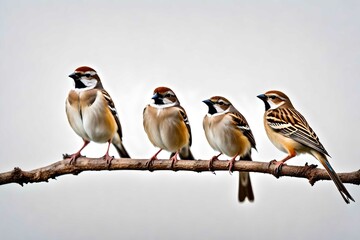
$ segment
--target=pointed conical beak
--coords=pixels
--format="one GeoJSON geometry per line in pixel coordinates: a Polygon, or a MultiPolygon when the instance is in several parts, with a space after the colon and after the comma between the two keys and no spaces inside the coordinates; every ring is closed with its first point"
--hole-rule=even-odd
{"type": "Polygon", "coordinates": [[[261,94],[257,96],[258,98],[264,101],[266,101],[267,97],[265,94],[261,94]]]}
{"type": "Polygon", "coordinates": [[[164,104],[163,100],[163,96],[161,94],[157,93],[155,93],[152,98],[153,99],[155,104],[158,105],[162,105],[164,104]]]}
{"type": "Polygon", "coordinates": [[[71,74],[70,73],[69,77],[75,80],[78,78],[76,74],[75,73],[75,72],[71,74]]]}
{"type": "Polygon", "coordinates": [[[161,98],[161,95],[157,93],[155,93],[152,98],[153,99],[155,100],[161,98]]]}
{"type": "Polygon", "coordinates": [[[217,111],[215,107],[214,106],[214,102],[213,102],[209,99],[203,101],[208,107],[208,114],[214,115],[213,114],[217,113],[217,111]]]}
{"type": "Polygon", "coordinates": [[[208,99],[201,101],[206,104],[207,106],[211,106],[214,104],[209,100],[211,99],[208,99]]]}
{"type": "Polygon", "coordinates": [[[269,103],[268,102],[268,97],[264,94],[259,94],[261,95],[256,96],[263,101],[265,105],[265,111],[269,110],[271,107],[269,103]]]}

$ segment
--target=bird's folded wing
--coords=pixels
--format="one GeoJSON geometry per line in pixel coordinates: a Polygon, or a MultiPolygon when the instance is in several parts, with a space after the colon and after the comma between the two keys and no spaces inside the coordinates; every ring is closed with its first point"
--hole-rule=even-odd
{"type": "Polygon", "coordinates": [[[266,117],[267,124],[275,131],[298,142],[299,142],[306,146],[316,150],[324,154],[329,155],[323,146],[320,142],[318,137],[309,125],[305,119],[297,110],[288,108],[280,108],[269,111],[266,117]]]}

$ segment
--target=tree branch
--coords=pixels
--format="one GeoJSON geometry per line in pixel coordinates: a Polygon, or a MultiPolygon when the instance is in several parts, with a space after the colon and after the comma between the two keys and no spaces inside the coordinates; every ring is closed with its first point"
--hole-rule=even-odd
{"type": "MultiPolygon", "coordinates": [[[[122,170],[139,170],[148,171],[146,164],[147,159],[130,159],[126,158],[118,159],[114,159],[109,166],[102,158],[89,158],[81,157],[76,160],[75,164],[70,164],[68,159],[56,162],[48,166],[28,171],[24,171],[17,167],[13,170],[8,172],[0,173],[0,185],[11,183],[17,183],[22,186],[27,183],[46,182],[50,179],[54,179],[59,176],[70,174],[78,175],[80,173],[85,171],[122,170]]],[[[284,165],[280,175],[275,177],[285,176],[303,178],[307,178],[311,185],[320,180],[330,180],[329,176],[324,169],[316,168],[316,165],[306,165],[304,166],[292,166],[284,165]]],[[[171,169],[171,160],[155,160],[151,166],[150,170],[153,171],[165,170],[202,172],[209,171],[208,166],[209,160],[179,160],[174,167],[174,169],[171,169]]],[[[256,172],[261,173],[274,174],[275,167],[267,162],[241,161],[237,161],[234,166],[234,171],[256,172]]],[[[360,170],[352,172],[338,174],[343,183],[350,183],[360,185],[360,170]]],[[[228,171],[228,161],[214,161],[213,166],[213,171],[228,171]]]]}
{"type": "MultiPolygon", "coordinates": [[[[81,157],[76,160],[75,164],[70,164],[68,159],[62,160],[54,163],[48,166],[28,171],[24,171],[17,167],[13,170],[8,172],[0,173],[0,185],[12,183],[17,183],[23,186],[23,184],[39,182],[48,182],[49,179],[54,179],[59,176],[70,174],[77,175],[84,171],[123,170],[143,170],[148,171],[146,164],[147,159],[113,159],[110,166],[102,159],[89,158],[81,157]]],[[[306,165],[304,166],[292,166],[284,165],[280,175],[275,177],[286,176],[304,178],[308,179],[311,185],[320,180],[331,180],[325,170],[317,168],[316,165],[306,165]]],[[[174,167],[174,169],[171,169],[171,160],[155,160],[149,169],[152,171],[164,170],[185,171],[192,171],[199,172],[210,171],[208,167],[209,160],[179,160],[174,167]]],[[[234,171],[238,171],[255,172],[269,174],[274,174],[275,167],[267,162],[243,161],[237,161],[234,166],[234,171]]],[[[360,170],[352,172],[338,174],[343,183],[350,183],[360,185],[360,170]]],[[[228,161],[221,161],[214,161],[213,166],[214,171],[228,171],[228,161]]]]}

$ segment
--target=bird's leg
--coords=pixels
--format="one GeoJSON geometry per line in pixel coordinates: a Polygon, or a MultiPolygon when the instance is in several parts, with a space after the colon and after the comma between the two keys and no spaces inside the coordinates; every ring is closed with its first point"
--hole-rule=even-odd
{"type": "Polygon", "coordinates": [[[147,161],[146,161],[145,165],[147,166],[148,170],[149,168],[153,163],[154,160],[158,160],[157,155],[164,149],[160,149],[159,151],[154,154],[156,155],[154,155],[147,161]]]}
{"type": "Polygon", "coordinates": [[[68,163],[73,164],[75,164],[76,159],[82,156],[81,153],[81,152],[90,142],[91,141],[83,140],[84,142],[83,146],[80,149],[80,150],[75,153],[70,155],[68,154],[63,154],[63,158],[66,159],[66,158],[70,158],[70,162],[68,163]]]}
{"type": "Polygon", "coordinates": [[[215,174],[215,171],[213,171],[213,162],[216,160],[218,160],[218,157],[223,154],[221,153],[217,155],[212,157],[209,161],[208,167],[210,171],[214,174],[215,174]]]}
{"type": "Polygon", "coordinates": [[[231,159],[229,161],[229,165],[228,163],[229,171],[230,175],[231,175],[233,171],[233,167],[235,162],[235,160],[238,155],[236,155],[231,159]]]}
{"type": "Polygon", "coordinates": [[[108,165],[110,165],[112,160],[114,159],[114,157],[109,155],[109,150],[111,142],[111,138],[108,142],[108,145],[107,150],[104,156],[103,157],[104,161],[105,160],[108,165]]]}
{"type": "Polygon", "coordinates": [[[178,151],[174,154],[175,155],[171,157],[170,160],[172,161],[171,166],[172,169],[178,160],[177,157],[179,153],[179,151],[178,151]]]}
{"type": "Polygon", "coordinates": [[[296,156],[296,152],[294,151],[290,152],[289,153],[284,159],[283,159],[279,161],[273,160],[269,162],[269,166],[273,164],[275,165],[275,176],[278,176],[281,172],[283,165],[286,165],[285,162],[290,159],[296,156]]]}

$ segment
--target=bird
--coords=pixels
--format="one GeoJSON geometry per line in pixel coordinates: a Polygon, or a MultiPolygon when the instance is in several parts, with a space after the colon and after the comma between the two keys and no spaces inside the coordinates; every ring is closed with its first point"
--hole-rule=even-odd
{"type": "Polygon", "coordinates": [[[122,129],[120,123],[118,114],[113,101],[108,92],[104,89],[100,78],[95,70],[87,66],[81,66],[68,76],[74,80],[74,88],[69,92],[65,102],[66,114],[70,125],[77,135],[83,139],[84,143],[80,150],[73,154],[64,154],[64,158],[70,158],[70,163],[73,163],[78,157],[82,156],[81,152],[91,141],[99,143],[108,143],[107,150],[103,158],[109,165],[113,158],[109,153],[110,144],[113,143],[121,158],[130,158],[130,157],[122,142],[122,129]]]}
{"type": "Polygon", "coordinates": [[[271,142],[280,150],[288,154],[284,159],[277,161],[271,161],[275,164],[276,170],[276,174],[280,172],[282,167],[286,161],[294,157],[299,154],[306,153],[310,154],[318,160],[323,166],[334,183],[346,203],[350,203],[350,200],[355,201],[347,190],[337,174],[326,158],[330,156],[321,143],[318,137],[301,113],[295,109],[288,96],[282,92],[277,90],[271,90],[257,96],[259,98],[263,101],[265,105],[264,124],[267,135],[271,142]]]}
{"type": "MultiPolygon", "coordinates": [[[[256,151],[256,142],[248,123],[243,115],[233,106],[231,102],[224,97],[220,96],[214,96],[203,101],[208,107],[208,113],[204,116],[203,123],[203,127],[207,141],[214,150],[220,152],[219,154],[211,158],[209,162],[209,169],[212,170],[213,161],[217,160],[220,155],[224,154],[230,157],[229,164],[229,170],[231,174],[236,159],[239,155],[241,160],[252,160],[251,155],[251,150],[253,147],[256,151]]],[[[239,172],[239,181],[238,200],[243,203],[247,197],[250,202],[254,201],[254,196],[249,173],[247,172],[239,172]]]]}
{"type": "Polygon", "coordinates": [[[192,138],[190,124],[185,109],[181,106],[179,101],[174,92],[169,87],[157,87],[154,91],[150,103],[143,109],[143,127],[151,143],[156,147],[160,148],[160,150],[154,154],[146,164],[149,168],[152,165],[153,161],[157,159],[157,155],[164,149],[167,151],[171,152],[170,159],[172,162],[171,167],[173,168],[177,161],[178,156],[182,159],[193,160],[195,159],[190,149],[192,142],[192,138]]]}

